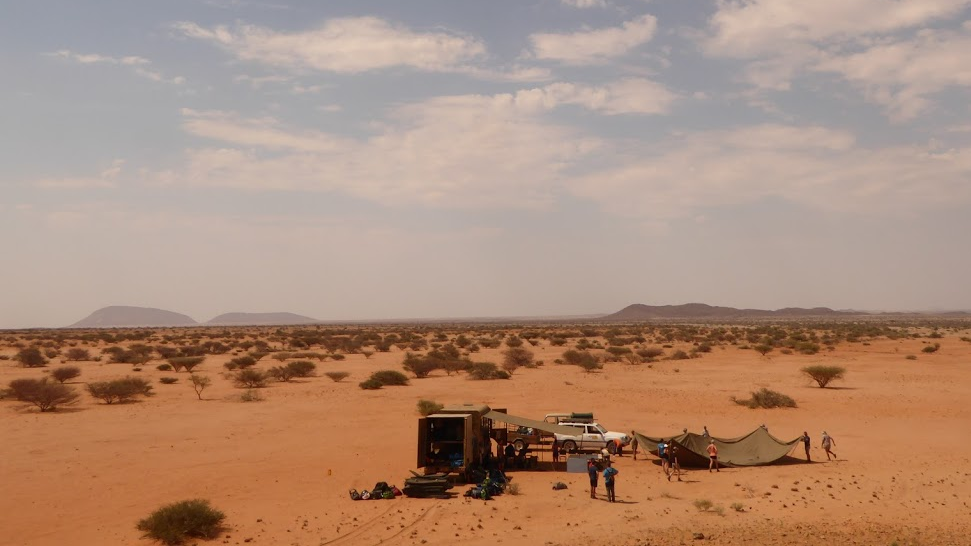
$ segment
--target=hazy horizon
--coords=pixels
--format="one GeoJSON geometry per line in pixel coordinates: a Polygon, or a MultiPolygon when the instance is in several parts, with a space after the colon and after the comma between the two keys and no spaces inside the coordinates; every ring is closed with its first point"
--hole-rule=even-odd
{"type": "Polygon", "coordinates": [[[874,311],[971,310],[971,254],[961,249],[971,226],[971,84],[966,57],[971,48],[971,0],[703,0],[501,0],[478,2],[363,0],[175,0],[161,4],[108,1],[37,0],[6,5],[0,32],[5,77],[0,135],[0,233],[4,234],[0,328],[64,327],[109,304],[169,309],[203,321],[225,312],[291,312],[323,320],[584,315],[615,312],[632,303],[658,305],[694,302],[741,308],[824,307],[874,311]]]}

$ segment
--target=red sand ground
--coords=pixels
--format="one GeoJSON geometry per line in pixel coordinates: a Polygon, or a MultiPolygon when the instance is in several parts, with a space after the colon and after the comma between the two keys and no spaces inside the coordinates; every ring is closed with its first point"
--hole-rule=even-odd
{"type": "MultiPolygon", "coordinates": [[[[400,367],[401,352],[322,363],[319,371],[347,370],[352,376],[340,384],[322,376],[263,388],[265,401],[246,404],[221,372],[228,355],[210,358],[198,369],[215,383],[198,401],[184,374],[155,371],[153,362],[137,373],[155,382],[156,396],[136,403],[107,406],[85,394],[81,404],[45,415],[11,401],[0,401],[0,544],[23,546],[150,544],[135,528],[135,522],[166,502],[203,497],[225,513],[230,530],[212,544],[321,545],[424,544],[692,544],[694,532],[717,544],[971,544],[971,344],[947,337],[936,355],[921,354],[922,340],[876,341],[870,345],[842,344],[835,351],[812,356],[774,354],[765,359],[753,351],[718,347],[701,359],[641,365],[608,364],[602,373],[585,374],[577,368],[552,364],[563,348],[534,347],[543,368],[518,371],[510,381],[470,381],[461,376],[434,375],[406,386],[363,392],[356,384],[374,370],[400,367]],[[473,402],[508,408],[512,414],[537,418],[554,411],[595,411],[601,423],[613,430],[665,434],[707,426],[715,436],[737,436],[764,422],[775,436],[789,440],[808,430],[813,440],[813,464],[687,472],[683,482],[667,482],[653,458],[619,458],[618,504],[589,500],[583,474],[515,472],[522,494],[486,501],[401,499],[353,503],[347,496],[348,488],[367,489],[379,480],[400,485],[416,463],[416,401],[422,397],[448,403],[473,402]],[[750,410],[728,401],[765,385],[795,397],[798,409],[750,410]],[[848,377],[833,389],[818,389],[799,374],[798,369],[814,362],[846,366],[848,377]],[[818,444],[822,429],[834,436],[840,461],[828,463],[818,444]],[[696,499],[710,499],[724,514],[698,512],[692,505],[696,499]],[[156,383],[164,374],[181,378],[175,386],[156,383]],[[555,480],[569,484],[568,490],[552,491],[555,480]],[[744,511],[731,510],[732,503],[743,503],[744,511]]],[[[131,374],[129,365],[86,362],[81,382],[131,374]]],[[[9,361],[0,363],[0,385],[16,377],[41,377],[42,370],[22,370],[9,361]]],[[[483,351],[477,359],[498,361],[497,351],[483,351]]]]}

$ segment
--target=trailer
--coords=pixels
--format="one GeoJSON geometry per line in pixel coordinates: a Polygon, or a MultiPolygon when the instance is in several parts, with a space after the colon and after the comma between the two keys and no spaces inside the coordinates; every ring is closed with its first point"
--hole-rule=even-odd
{"type": "Polygon", "coordinates": [[[418,440],[417,467],[423,469],[426,475],[444,473],[466,477],[471,469],[482,466],[485,455],[490,450],[491,420],[484,416],[491,411],[488,406],[482,405],[463,404],[459,405],[447,406],[438,412],[419,419],[418,428],[418,440]]]}

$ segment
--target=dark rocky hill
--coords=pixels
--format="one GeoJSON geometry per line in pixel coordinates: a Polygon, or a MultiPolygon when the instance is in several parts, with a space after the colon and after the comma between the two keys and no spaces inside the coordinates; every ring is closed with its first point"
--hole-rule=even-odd
{"type": "Polygon", "coordinates": [[[823,307],[818,307],[809,309],[801,308],[786,308],[778,310],[741,309],[730,307],[711,306],[706,304],[693,303],[678,305],[653,306],[641,304],[634,304],[627,307],[618,312],[603,317],[604,320],[629,321],[660,319],[709,319],[795,317],[832,317],[849,316],[856,313],[837,311],[823,307]]]}
{"type": "Polygon", "coordinates": [[[317,323],[317,319],[312,318],[288,312],[257,313],[234,312],[222,314],[210,320],[205,324],[212,325],[223,325],[227,326],[236,325],[295,325],[317,323]]]}
{"type": "Polygon", "coordinates": [[[152,327],[189,326],[198,325],[196,321],[186,315],[161,309],[129,306],[109,306],[95,311],[87,317],[71,325],[70,328],[97,328],[120,327],[152,327]]]}

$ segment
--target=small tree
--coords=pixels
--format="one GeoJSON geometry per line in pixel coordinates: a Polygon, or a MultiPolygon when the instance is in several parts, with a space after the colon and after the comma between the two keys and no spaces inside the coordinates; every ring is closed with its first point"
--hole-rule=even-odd
{"type": "Polygon", "coordinates": [[[522,339],[514,335],[507,338],[505,342],[508,347],[513,348],[522,347],[523,343],[522,339]]]}
{"type": "Polygon", "coordinates": [[[191,373],[195,367],[199,365],[205,360],[205,356],[187,356],[185,357],[177,357],[168,359],[168,362],[176,372],[180,371],[184,368],[187,372],[191,373]]]}
{"type": "Polygon", "coordinates": [[[842,367],[836,366],[815,365],[802,368],[801,371],[817,383],[820,388],[825,388],[831,381],[844,378],[846,369],[842,367]]]}
{"type": "Polygon", "coordinates": [[[341,371],[333,371],[331,372],[327,372],[323,374],[330,378],[335,382],[339,382],[351,375],[347,372],[341,371]]]}
{"type": "Polygon", "coordinates": [[[19,361],[23,367],[33,368],[47,366],[48,361],[37,347],[29,347],[20,350],[15,356],[15,359],[19,361]]]}
{"type": "Polygon", "coordinates": [[[244,388],[261,388],[266,386],[266,375],[263,371],[253,368],[249,368],[238,371],[234,378],[234,382],[237,387],[244,388]]]}
{"type": "Polygon", "coordinates": [[[293,377],[309,377],[313,375],[316,370],[316,364],[309,361],[302,360],[298,361],[289,362],[286,366],[291,373],[293,377]]]}
{"type": "Polygon", "coordinates": [[[282,382],[289,382],[294,376],[293,370],[291,370],[289,366],[276,366],[267,370],[266,375],[282,382]]]}
{"type": "Polygon", "coordinates": [[[17,399],[34,405],[42,412],[55,411],[58,406],[73,404],[79,399],[78,393],[71,387],[58,383],[52,382],[45,378],[43,379],[22,379],[10,381],[10,390],[17,399]]]}
{"type": "Polygon", "coordinates": [[[191,384],[199,399],[202,400],[202,393],[205,389],[211,385],[211,380],[209,377],[192,374],[190,376],[191,384]]]}
{"type": "Polygon", "coordinates": [[[145,537],[151,538],[167,545],[179,545],[184,543],[187,538],[215,539],[223,529],[222,525],[225,515],[221,512],[211,507],[207,500],[196,499],[171,504],[162,507],[137,523],[137,529],[143,532],[145,537]]]}
{"type": "Polygon", "coordinates": [[[405,370],[414,374],[416,378],[425,378],[433,371],[441,367],[442,362],[440,360],[414,354],[409,352],[406,355],[402,365],[405,370]]]}
{"type": "Polygon", "coordinates": [[[758,344],[753,347],[753,349],[760,353],[763,357],[774,349],[774,347],[770,345],[766,344],[758,344]]]}
{"type": "Polygon", "coordinates": [[[225,368],[231,371],[239,369],[244,369],[257,365],[257,360],[255,357],[248,355],[231,359],[228,363],[223,364],[225,368]]]}
{"type": "Polygon", "coordinates": [[[65,381],[79,377],[81,374],[80,368],[76,366],[64,366],[53,369],[50,374],[51,378],[52,378],[60,383],[64,383],[65,381]]]}
{"type": "Polygon", "coordinates": [[[504,357],[502,365],[503,369],[511,375],[520,367],[528,367],[532,365],[534,356],[530,350],[520,346],[508,348],[503,354],[504,357]]]}
{"type": "Polygon", "coordinates": [[[127,402],[139,395],[146,396],[151,396],[152,387],[147,380],[139,378],[128,377],[109,381],[92,382],[87,384],[87,390],[92,396],[101,400],[110,405],[116,402],[127,402]]]}
{"type": "Polygon", "coordinates": [[[84,348],[75,347],[68,349],[65,353],[65,361],[90,361],[92,358],[89,350],[84,348]]]}
{"type": "Polygon", "coordinates": [[[364,354],[365,359],[370,359],[370,357],[376,352],[372,350],[361,350],[360,352],[363,356],[364,354]]]}

